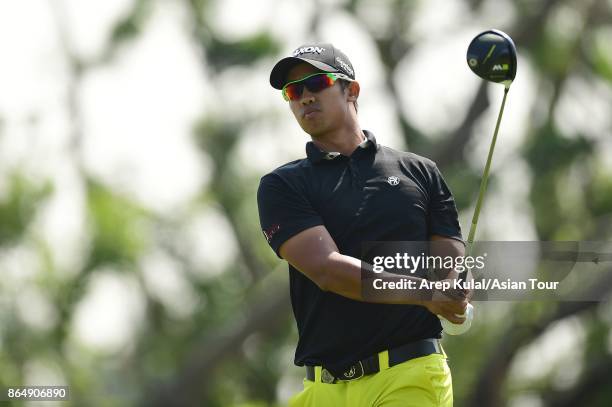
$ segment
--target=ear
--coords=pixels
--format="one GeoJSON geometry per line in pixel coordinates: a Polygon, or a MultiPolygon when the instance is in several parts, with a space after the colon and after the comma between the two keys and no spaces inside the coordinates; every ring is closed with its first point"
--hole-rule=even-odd
{"type": "Polygon", "coordinates": [[[349,102],[353,102],[357,100],[359,96],[360,90],[360,86],[358,82],[354,81],[350,82],[348,88],[347,87],[348,93],[348,100],[349,102]]]}

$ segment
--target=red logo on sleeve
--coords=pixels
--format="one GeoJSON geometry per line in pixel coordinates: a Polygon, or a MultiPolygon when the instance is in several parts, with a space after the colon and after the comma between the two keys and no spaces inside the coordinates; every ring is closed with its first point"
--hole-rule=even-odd
{"type": "Polygon", "coordinates": [[[280,229],[280,225],[278,224],[274,224],[266,230],[262,230],[263,233],[268,243],[270,243],[274,234],[280,229]]]}

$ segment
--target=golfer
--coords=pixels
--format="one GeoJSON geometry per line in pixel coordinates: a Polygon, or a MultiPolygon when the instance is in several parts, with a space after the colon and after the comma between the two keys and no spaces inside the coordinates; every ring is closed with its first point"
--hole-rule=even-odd
{"type": "MultiPolygon", "coordinates": [[[[400,152],[380,144],[372,132],[361,129],[358,119],[359,84],[355,79],[355,69],[346,55],[331,44],[308,44],[297,48],[290,56],[279,61],[272,70],[270,80],[272,87],[281,91],[299,125],[312,139],[306,143],[306,158],[290,162],[275,169],[261,178],[257,196],[261,227],[268,242],[277,255],[288,262],[291,300],[299,334],[294,363],[305,368],[304,390],[290,400],[291,406],[415,406],[453,406],[452,383],[446,355],[439,342],[442,329],[438,315],[458,324],[469,300],[464,297],[447,297],[444,292],[432,291],[427,295],[418,290],[403,290],[395,296],[365,299],[362,290],[362,260],[360,256],[363,242],[446,240],[458,256],[463,254],[464,246],[453,197],[434,162],[410,152],[400,152]]],[[[393,278],[397,274],[383,273],[384,277],[393,278]]]]}

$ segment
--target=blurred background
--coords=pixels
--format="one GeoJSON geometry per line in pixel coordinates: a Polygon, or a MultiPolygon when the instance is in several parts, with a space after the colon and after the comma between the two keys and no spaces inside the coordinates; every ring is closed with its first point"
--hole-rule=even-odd
{"type": "MultiPolygon", "coordinates": [[[[255,193],[261,176],[283,163],[305,156],[304,145],[309,139],[297,125],[281,95],[267,83],[272,65],[299,45],[312,41],[332,42],[351,58],[361,87],[359,114],[362,127],[373,131],[380,143],[424,155],[437,162],[457,200],[463,231],[467,232],[504,87],[479,80],[467,67],[465,53],[470,39],[483,30],[496,27],[512,35],[518,49],[518,73],[508,97],[477,240],[610,240],[612,236],[612,0],[257,0],[25,0],[0,3],[0,387],[23,385],[70,385],[71,401],[48,405],[93,406],[281,406],[300,389],[304,371],[292,365],[297,332],[289,304],[287,270],[267,245],[259,227],[255,193]]],[[[612,306],[606,302],[550,303],[489,302],[476,304],[477,319],[467,335],[443,339],[453,374],[456,406],[612,406],[612,306]]],[[[612,281],[596,287],[609,298],[612,281]]],[[[43,405],[11,402],[5,405],[43,405]]]]}

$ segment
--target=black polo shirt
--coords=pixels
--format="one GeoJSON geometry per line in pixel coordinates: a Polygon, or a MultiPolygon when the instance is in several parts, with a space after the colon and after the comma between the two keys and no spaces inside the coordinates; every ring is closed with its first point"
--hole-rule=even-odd
{"type": "MultiPolygon", "coordinates": [[[[258,202],[261,227],[268,242],[279,257],[279,248],[289,238],[306,229],[319,225],[326,227],[342,254],[360,258],[363,241],[425,241],[435,234],[462,240],[457,211],[451,193],[434,162],[428,159],[409,152],[401,152],[378,144],[372,132],[364,131],[367,139],[348,157],[338,153],[322,152],[312,141],[306,144],[307,158],[287,163],[261,178],[258,193],[258,202]]],[[[378,304],[356,301],[321,289],[301,272],[289,265],[291,302],[299,333],[295,359],[297,365],[325,365],[331,368],[340,369],[375,353],[419,339],[441,337],[441,326],[438,318],[422,306],[378,304]]]]}

